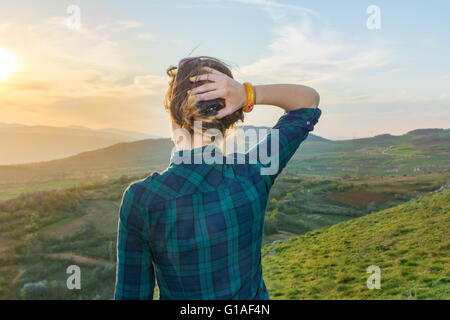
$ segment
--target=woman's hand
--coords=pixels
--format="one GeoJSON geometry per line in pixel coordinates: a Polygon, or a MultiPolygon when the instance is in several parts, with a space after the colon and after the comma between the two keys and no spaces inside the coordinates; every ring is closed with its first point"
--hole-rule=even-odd
{"type": "Polygon", "coordinates": [[[207,101],[219,98],[225,99],[225,108],[221,109],[216,116],[217,120],[229,115],[242,108],[246,105],[247,97],[245,88],[242,84],[217,70],[205,66],[203,69],[209,73],[191,77],[191,82],[204,81],[210,81],[210,82],[198,87],[194,88],[190,94],[196,97],[200,101],[207,101]]]}

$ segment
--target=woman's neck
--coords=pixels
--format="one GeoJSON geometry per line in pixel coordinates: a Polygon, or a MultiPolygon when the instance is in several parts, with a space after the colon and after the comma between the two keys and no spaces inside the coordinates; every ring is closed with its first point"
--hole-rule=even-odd
{"type": "Polygon", "coordinates": [[[176,151],[196,149],[204,146],[213,145],[215,144],[211,140],[211,138],[198,134],[194,134],[190,140],[186,139],[182,139],[178,142],[174,141],[176,151]]]}

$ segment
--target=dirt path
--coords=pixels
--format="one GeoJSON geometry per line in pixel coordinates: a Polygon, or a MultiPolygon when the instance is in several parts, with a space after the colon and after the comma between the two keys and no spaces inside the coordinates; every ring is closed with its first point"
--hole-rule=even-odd
{"type": "Polygon", "coordinates": [[[72,261],[77,264],[83,265],[98,266],[102,266],[110,262],[107,260],[102,259],[98,259],[82,256],[74,253],[68,252],[66,253],[65,253],[43,254],[42,256],[52,259],[63,260],[68,260],[72,261]]]}
{"type": "Polygon", "coordinates": [[[20,269],[18,273],[11,282],[11,287],[14,287],[18,282],[22,276],[25,272],[25,269],[20,269]]]}

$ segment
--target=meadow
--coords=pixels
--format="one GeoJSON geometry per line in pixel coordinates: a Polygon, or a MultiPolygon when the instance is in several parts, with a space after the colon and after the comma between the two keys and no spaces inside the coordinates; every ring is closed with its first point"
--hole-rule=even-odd
{"type": "Polygon", "coordinates": [[[265,280],[272,299],[421,299],[450,299],[450,257],[449,253],[450,247],[449,231],[450,219],[450,189],[437,193],[429,194],[414,201],[359,218],[299,236],[282,243],[266,246],[263,253],[263,260],[265,280]],[[381,269],[380,289],[368,290],[367,283],[369,266],[377,266],[381,269]]]}

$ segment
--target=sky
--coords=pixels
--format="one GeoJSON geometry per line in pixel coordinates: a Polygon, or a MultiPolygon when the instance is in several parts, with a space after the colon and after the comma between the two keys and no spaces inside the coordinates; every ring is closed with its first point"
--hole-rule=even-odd
{"type": "MultiPolygon", "coordinates": [[[[0,59],[6,59],[3,50],[14,56],[16,66],[11,74],[0,81],[0,123],[19,123],[28,125],[85,126],[96,129],[113,127],[119,129],[139,131],[160,136],[169,136],[169,118],[162,103],[168,80],[165,72],[168,66],[177,64],[180,59],[190,55],[210,55],[229,63],[237,80],[254,84],[297,83],[314,87],[321,95],[322,118],[313,133],[332,139],[365,137],[388,133],[399,135],[418,128],[448,128],[450,121],[450,58],[450,2],[446,0],[417,1],[353,0],[338,2],[324,1],[228,0],[127,0],[72,0],[8,1],[0,0],[0,59]]],[[[271,126],[283,112],[270,106],[258,106],[246,119],[247,124],[271,126]]]]}

